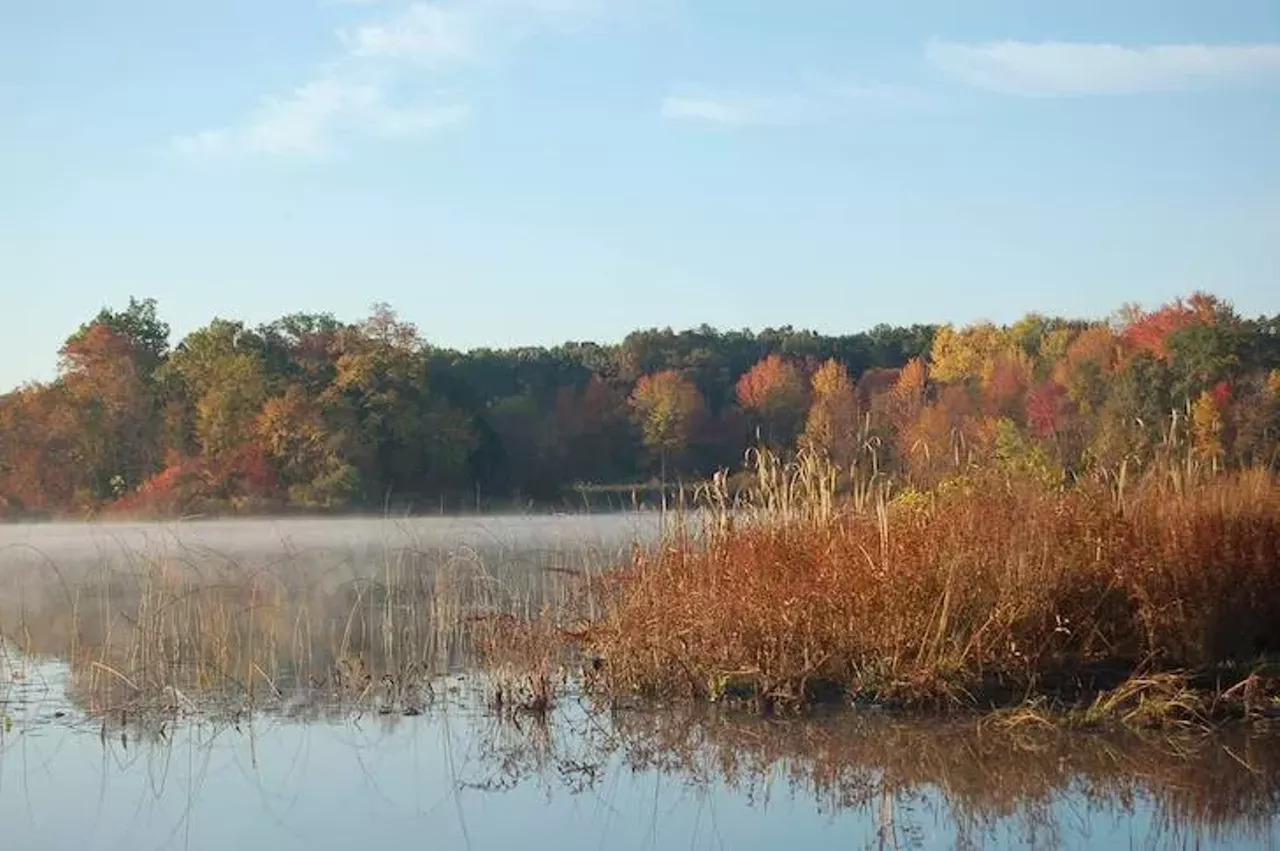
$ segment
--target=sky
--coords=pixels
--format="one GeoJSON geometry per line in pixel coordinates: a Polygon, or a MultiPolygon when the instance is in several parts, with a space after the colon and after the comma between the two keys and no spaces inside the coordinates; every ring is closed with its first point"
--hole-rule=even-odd
{"type": "Polygon", "coordinates": [[[618,340],[637,327],[803,327],[843,334],[881,323],[1012,321],[1026,312],[1103,317],[1127,302],[1153,306],[1200,288],[1227,298],[1245,315],[1280,312],[1280,11],[1277,0],[894,0],[416,0],[0,0],[0,390],[54,376],[60,343],[102,307],[153,296],[177,338],[219,316],[255,324],[301,310],[356,320],[386,301],[434,344],[461,348],[618,340]]]}

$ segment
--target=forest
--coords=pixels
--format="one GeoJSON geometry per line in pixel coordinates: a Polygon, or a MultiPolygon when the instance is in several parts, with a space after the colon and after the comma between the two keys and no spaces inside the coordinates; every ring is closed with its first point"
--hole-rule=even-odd
{"type": "Polygon", "coordinates": [[[1183,444],[1200,463],[1215,469],[1275,466],[1280,457],[1280,315],[1246,318],[1220,297],[1198,292],[1152,309],[1128,306],[1105,318],[1069,319],[1030,314],[1010,325],[877,327],[838,337],[784,327],[751,331],[646,329],[613,344],[571,342],[552,348],[452,350],[432,345],[387,305],[374,305],[366,320],[345,323],[328,314],[293,314],[257,327],[219,317],[175,343],[154,299],[132,299],[121,309],[104,308],[65,339],[56,378],[0,395],[0,515],[17,518],[103,514],[150,516],[289,510],[479,510],[538,505],[579,505],[590,490],[704,480],[719,470],[740,468],[752,447],[822,455],[844,470],[875,468],[907,487],[929,487],[970,465],[1000,466],[1062,486],[1091,471],[1138,469],[1162,447],[1183,444]]]}

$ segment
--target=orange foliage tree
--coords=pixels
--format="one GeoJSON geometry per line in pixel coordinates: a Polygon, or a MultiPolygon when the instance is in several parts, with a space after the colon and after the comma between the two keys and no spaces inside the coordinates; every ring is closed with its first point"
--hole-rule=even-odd
{"type": "Polygon", "coordinates": [[[60,351],[61,382],[72,404],[71,411],[75,416],[74,451],[80,473],[79,489],[85,502],[95,502],[116,497],[148,476],[158,464],[158,449],[148,390],[140,363],[141,353],[127,336],[105,324],[95,322],[68,341],[60,351]]]}
{"type": "Polygon", "coordinates": [[[1054,382],[1064,388],[1069,398],[1085,412],[1096,410],[1102,403],[1107,391],[1107,379],[1115,370],[1119,352],[1120,342],[1107,324],[1098,324],[1082,331],[1069,343],[1063,357],[1053,365],[1051,372],[1054,382]]]}
{"type": "Polygon", "coordinates": [[[791,444],[804,418],[808,403],[808,388],[803,372],[793,363],[775,354],[761,360],[739,378],[736,387],[738,404],[764,427],[766,442],[775,448],[791,444]]]}
{"type": "Polygon", "coordinates": [[[982,377],[982,401],[987,415],[1021,420],[1026,396],[1033,377],[1031,360],[1022,352],[1014,350],[997,353],[982,377]]]}

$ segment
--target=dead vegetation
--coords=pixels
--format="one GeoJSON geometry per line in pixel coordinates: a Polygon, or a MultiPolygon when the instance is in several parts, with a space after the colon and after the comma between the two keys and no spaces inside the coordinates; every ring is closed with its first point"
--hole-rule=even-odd
{"type": "Polygon", "coordinates": [[[786,466],[766,455],[756,460],[760,486],[746,502],[722,492],[709,494],[720,513],[702,528],[678,525],[659,547],[635,550],[629,566],[601,578],[603,614],[586,633],[585,644],[602,662],[592,682],[606,693],[706,700],[747,699],[763,710],[802,707],[829,698],[935,708],[1007,707],[1038,696],[1056,709],[1084,706],[1088,717],[1142,723],[1233,714],[1268,715],[1276,684],[1262,660],[1280,648],[1280,481],[1260,471],[1190,478],[1152,474],[1118,492],[1113,483],[1099,478],[1056,488],[989,470],[971,469],[926,492],[879,490],[861,505],[836,498],[834,472],[811,457],[786,466]]]}
{"type": "Polygon", "coordinates": [[[579,597],[585,575],[598,567],[592,553],[528,552],[404,552],[388,553],[374,571],[321,571],[298,555],[262,567],[136,553],[128,567],[113,565],[72,583],[44,579],[9,588],[0,605],[0,633],[22,658],[66,660],[72,697],[93,717],[208,712],[234,715],[255,710],[297,710],[300,704],[315,703],[383,714],[418,715],[432,700],[433,682],[451,673],[483,667],[487,688],[505,704],[539,712],[550,707],[560,665],[553,657],[566,647],[557,626],[591,607],[579,597]]]}

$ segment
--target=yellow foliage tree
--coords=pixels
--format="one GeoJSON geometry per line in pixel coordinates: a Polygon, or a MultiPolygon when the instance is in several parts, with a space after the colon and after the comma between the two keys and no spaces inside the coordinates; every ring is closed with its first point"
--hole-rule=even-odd
{"type": "Polygon", "coordinates": [[[988,321],[969,326],[957,331],[950,325],[942,325],[936,333],[930,355],[930,375],[938,382],[947,383],[982,377],[991,369],[998,355],[1015,348],[1016,344],[1007,331],[988,321]]]}
{"type": "Polygon", "coordinates": [[[802,438],[802,446],[825,454],[838,463],[847,463],[856,450],[858,410],[854,387],[846,368],[832,358],[816,370],[811,379],[812,402],[808,413],[802,438]]]}
{"type": "Polygon", "coordinates": [[[651,375],[642,376],[634,389],[630,402],[645,445],[659,456],[662,480],[665,484],[668,459],[686,449],[695,430],[706,411],[704,399],[695,384],[675,370],[667,370],[651,375]]]}
{"type": "Polygon", "coordinates": [[[1193,449],[1197,457],[1204,461],[1211,463],[1216,471],[1223,452],[1222,439],[1223,423],[1221,413],[1211,393],[1206,391],[1201,393],[1192,407],[1191,422],[1193,449]]]}

